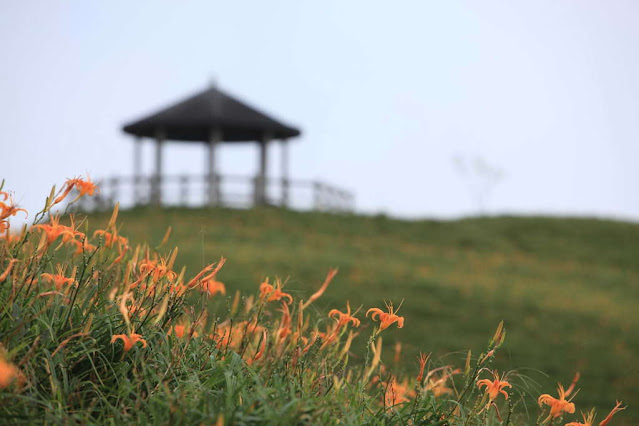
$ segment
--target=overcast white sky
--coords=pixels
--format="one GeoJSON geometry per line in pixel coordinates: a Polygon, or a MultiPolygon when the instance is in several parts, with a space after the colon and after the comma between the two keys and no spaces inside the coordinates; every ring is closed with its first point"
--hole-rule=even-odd
{"type": "MultiPolygon", "coordinates": [[[[304,131],[291,150],[291,176],[299,178],[319,178],[355,191],[359,211],[409,217],[457,217],[476,213],[478,207],[468,187],[471,180],[457,169],[452,158],[479,159],[505,173],[485,203],[487,213],[594,215],[639,220],[639,2],[629,1],[396,1],[120,1],[15,1],[0,2],[0,173],[23,206],[38,208],[52,184],[88,171],[94,178],[132,172],[132,142],[120,131],[121,125],[204,88],[214,76],[220,87],[304,131]]],[[[168,174],[204,171],[203,148],[168,145],[166,167],[168,174]]],[[[223,146],[220,160],[222,172],[253,174],[257,168],[257,153],[253,146],[223,146]]]]}

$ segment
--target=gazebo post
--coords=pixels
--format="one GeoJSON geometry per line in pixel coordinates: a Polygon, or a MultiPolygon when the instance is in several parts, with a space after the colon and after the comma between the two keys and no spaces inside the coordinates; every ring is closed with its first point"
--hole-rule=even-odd
{"type": "Polygon", "coordinates": [[[134,199],[134,205],[136,206],[141,204],[139,188],[140,188],[142,165],[141,151],[142,147],[142,138],[139,136],[135,138],[134,143],[133,175],[134,179],[133,185],[134,199]]]}
{"type": "Polygon", "coordinates": [[[281,142],[281,207],[287,207],[289,202],[289,184],[288,161],[289,158],[288,153],[288,139],[282,139],[281,142]]]}
{"type": "Polygon", "coordinates": [[[256,199],[255,201],[256,205],[262,205],[266,204],[266,186],[267,164],[268,143],[270,139],[270,135],[267,131],[263,136],[262,140],[259,144],[260,148],[259,163],[259,169],[255,184],[255,191],[256,199]]]}
{"type": "Polygon", "coordinates": [[[152,197],[152,203],[157,206],[161,206],[162,202],[162,150],[164,142],[164,133],[161,129],[156,132],[156,140],[155,163],[155,175],[153,180],[152,197]]]}
{"type": "Polygon", "coordinates": [[[219,180],[216,168],[215,153],[217,145],[222,139],[221,131],[217,128],[212,128],[209,135],[208,152],[208,171],[207,200],[210,207],[217,206],[220,202],[220,195],[219,180]]]}

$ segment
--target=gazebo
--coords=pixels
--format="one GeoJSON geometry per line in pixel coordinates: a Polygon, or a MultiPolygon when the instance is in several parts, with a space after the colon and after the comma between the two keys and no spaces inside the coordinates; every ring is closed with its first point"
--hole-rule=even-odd
{"type": "Polygon", "coordinates": [[[300,129],[282,123],[252,107],[212,85],[205,90],[139,120],[123,125],[123,132],[135,136],[132,178],[113,177],[104,182],[111,190],[110,205],[116,198],[121,200],[119,190],[122,184],[132,183],[133,205],[151,204],[158,206],[167,204],[163,188],[170,183],[178,183],[181,203],[186,206],[188,197],[194,192],[190,187],[195,183],[204,184],[203,198],[198,201],[198,205],[223,206],[232,204],[230,196],[221,189],[222,183],[241,182],[252,187],[252,193],[246,199],[250,205],[277,205],[289,207],[291,189],[310,190],[312,201],[310,208],[318,210],[352,211],[354,196],[348,192],[317,181],[290,180],[288,168],[289,160],[288,146],[290,139],[301,135],[300,129]],[[207,169],[204,176],[170,176],[165,174],[163,168],[163,149],[168,142],[187,143],[198,143],[205,147],[207,169]],[[255,143],[259,150],[258,170],[255,176],[221,176],[216,159],[219,145],[226,143],[243,143],[255,143]],[[278,140],[281,147],[281,172],[279,180],[267,177],[268,163],[268,146],[278,140]],[[154,144],[154,168],[151,176],[143,176],[142,171],[142,143],[150,138],[154,144]],[[279,197],[269,196],[267,185],[279,187],[279,197]]]}

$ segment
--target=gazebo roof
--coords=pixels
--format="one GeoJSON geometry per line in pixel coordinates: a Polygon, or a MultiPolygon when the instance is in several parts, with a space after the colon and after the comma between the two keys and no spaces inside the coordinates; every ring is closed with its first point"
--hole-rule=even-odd
{"type": "Polygon", "coordinates": [[[212,130],[221,130],[221,140],[226,142],[259,141],[266,135],[274,139],[285,139],[300,135],[300,130],[283,124],[236,99],[214,87],[206,90],[140,120],[127,124],[123,128],[124,132],[137,136],[155,138],[160,131],[165,139],[179,141],[191,141],[206,142],[210,140],[212,130]]]}

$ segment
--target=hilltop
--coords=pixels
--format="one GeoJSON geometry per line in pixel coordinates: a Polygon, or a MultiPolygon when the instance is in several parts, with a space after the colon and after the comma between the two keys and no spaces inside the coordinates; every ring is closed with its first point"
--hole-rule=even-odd
{"type": "MultiPolygon", "coordinates": [[[[229,260],[219,274],[231,297],[235,290],[254,291],[264,277],[281,277],[287,281],[286,288],[295,294],[310,294],[319,284],[330,267],[338,267],[340,272],[319,305],[342,308],[349,299],[354,306],[381,306],[387,297],[397,304],[404,300],[401,310],[407,325],[389,338],[400,341],[409,360],[421,350],[461,365],[466,350],[480,351],[490,333],[502,318],[508,330],[507,341],[495,365],[501,369],[516,369],[539,383],[541,392],[553,392],[555,385],[540,372],[568,384],[575,371],[581,371],[580,393],[575,400],[580,411],[595,405],[602,414],[608,411],[615,399],[622,399],[631,406],[624,418],[628,420],[639,397],[639,334],[639,314],[635,306],[639,295],[639,225],[605,220],[533,217],[504,217],[478,218],[450,221],[403,221],[380,216],[337,215],[293,212],[276,209],[238,210],[175,209],[157,210],[146,208],[120,212],[121,233],[135,242],[159,243],[169,225],[173,229],[168,245],[180,246],[177,262],[192,272],[223,255],[229,260]]],[[[92,229],[108,222],[108,213],[88,215],[92,229]]]]}

